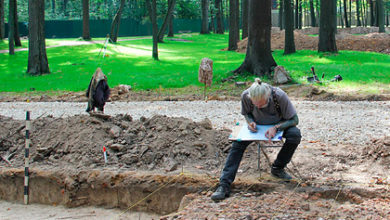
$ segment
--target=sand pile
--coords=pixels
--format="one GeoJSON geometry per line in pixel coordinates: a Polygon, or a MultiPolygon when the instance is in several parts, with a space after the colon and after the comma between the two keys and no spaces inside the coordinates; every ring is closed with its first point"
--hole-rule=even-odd
{"type": "MultiPolygon", "coordinates": [[[[390,54],[390,34],[384,33],[370,33],[362,35],[356,35],[345,32],[341,32],[336,35],[336,42],[338,50],[368,51],[381,53],[390,54]]],[[[297,50],[318,50],[318,36],[311,36],[299,30],[294,31],[294,36],[295,46],[297,50]]],[[[271,46],[272,50],[284,49],[284,31],[281,31],[273,29],[271,36],[271,46]]],[[[237,52],[246,53],[247,38],[238,43],[238,47],[237,52]]]]}

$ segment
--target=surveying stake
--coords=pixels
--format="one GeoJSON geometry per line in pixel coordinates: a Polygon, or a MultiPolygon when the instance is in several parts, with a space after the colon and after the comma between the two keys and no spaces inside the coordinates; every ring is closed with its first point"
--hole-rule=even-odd
{"type": "Polygon", "coordinates": [[[99,58],[102,50],[103,50],[103,59],[104,59],[107,47],[107,46],[109,39],[109,35],[107,34],[104,45],[103,46],[100,50],[98,56],[99,58]]]}
{"type": "Polygon", "coordinates": [[[26,131],[25,135],[26,139],[25,144],[25,162],[24,189],[24,204],[27,205],[28,205],[29,201],[29,156],[30,138],[30,134],[31,124],[30,117],[30,113],[28,110],[26,113],[26,131]]]}

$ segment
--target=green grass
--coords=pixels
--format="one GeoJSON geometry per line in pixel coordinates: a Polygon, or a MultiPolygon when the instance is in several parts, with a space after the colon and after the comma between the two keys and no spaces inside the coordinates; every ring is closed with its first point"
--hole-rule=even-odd
{"type": "MultiPolygon", "coordinates": [[[[159,54],[160,60],[156,61],[151,58],[152,39],[135,39],[127,41],[122,41],[115,45],[110,44],[107,49],[108,58],[97,58],[102,44],[65,47],[48,48],[47,52],[51,74],[39,76],[30,76],[25,73],[27,68],[27,51],[16,52],[12,57],[7,54],[0,54],[0,80],[4,83],[0,84],[0,92],[20,92],[32,90],[41,91],[81,91],[87,88],[90,78],[96,68],[100,66],[108,77],[110,87],[120,84],[129,84],[135,89],[140,90],[160,88],[179,88],[189,86],[202,86],[197,79],[200,61],[204,56],[214,60],[214,76],[215,88],[221,88],[220,79],[229,76],[231,71],[237,68],[243,61],[245,54],[220,50],[227,47],[228,35],[215,35],[183,34],[174,38],[184,39],[191,42],[177,41],[172,41],[166,38],[166,43],[159,44],[159,54]]],[[[283,51],[277,50],[273,54],[278,65],[282,65],[289,71],[296,82],[305,83],[305,77],[309,75],[310,67],[314,65],[319,76],[325,72],[325,79],[329,80],[339,73],[344,78],[343,82],[326,85],[337,89],[343,89],[358,88],[362,85],[374,93],[381,89],[390,87],[390,55],[367,52],[341,51],[336,55],[319,54],[315,51],[299,51],[295,54],[284,56],[283,51]]],[[[254,76],[245,74],[237,80],[253,80],[254,76]]],[[[59,40],[51,40],[54,45],[59,40]]]]}

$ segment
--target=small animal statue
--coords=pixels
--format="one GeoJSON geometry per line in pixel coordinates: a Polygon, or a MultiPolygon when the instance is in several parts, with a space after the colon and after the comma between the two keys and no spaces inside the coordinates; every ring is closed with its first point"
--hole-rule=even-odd
{"type": "Polygon", "coordinates": [[[95,111],[95,108],[102,112],[104,111],[105,102],[109,99],[110,89],[107,83],[107,78],[99,67],[97,69],[93,75],[87,90],[86,95],[88,98],[88,105],[86,111],[86,112],[95,111]]]}
{"type": "Polygon", "coordinates": [[[307,77],[307,81],[311,83],[316,82],[320,82],[316,74],[315,73],[314,67],[311,67],[311,69],[313,76],[311,77],[307,77]]]}

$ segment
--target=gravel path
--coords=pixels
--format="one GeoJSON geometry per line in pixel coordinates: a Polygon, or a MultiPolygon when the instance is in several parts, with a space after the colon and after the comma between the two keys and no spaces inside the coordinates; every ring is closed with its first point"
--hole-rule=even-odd
{"type": "MultiPolygon", "coordinates": [[[[326,144],[334,145],[339,144],[363,145],[370,142],[371,138],[379,138],[390,133],[390,102],[370,102],[366,101],[356,102],[325,102],[303,101],[292,101],[297,109],[300,122],[298,127],[301,129],[303,136],[303,141],[320,141],[326,144]]],[[[151,102],[111,102],[106,104],[105,113],[110,115],[121,114],[130,114],[135,120],[142,116],[150,117],[156,114],[178,117],[183,117],[190,118],[195,121],[199,121],[205,118],[209,118],[216,129],[230,128],[234,125],[236,121],[243,122],[243,118],[240,114],[240,103],[237,101],[195,101],[187,102],[183,101],[173,102],[151,102]]],[[[36,102],[32,103],[16,102],[0,102],[1,115],[23,120],[25,117],[25,110],[31,111],[32,119],[42,116],[51,115],[55,117],[66,117],[78,114],[85,114],[86,103],[66,102],[36,102]]]]}

